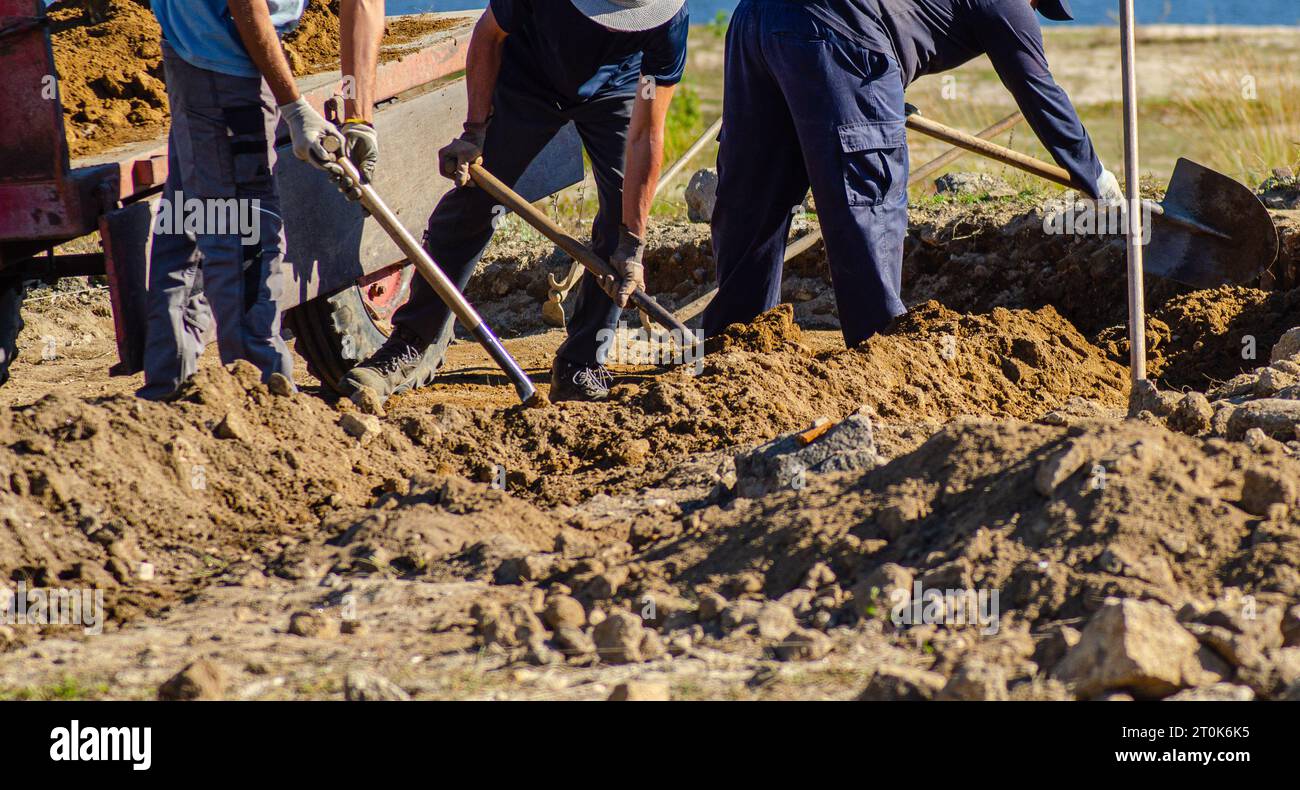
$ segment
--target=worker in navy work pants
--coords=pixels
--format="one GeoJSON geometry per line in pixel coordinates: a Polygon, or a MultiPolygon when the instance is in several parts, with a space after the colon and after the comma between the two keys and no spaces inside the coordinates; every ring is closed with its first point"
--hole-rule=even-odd
{"type": "MultiPolygon", "coordinates": [[[[469,179],[468,166],[478,161],[505,184],[513,186],[531,162],[565,125],[573,121],[592,165],[601,205],[592,227],[592,251],[609,262],[619,277],[603,282],[590,275],[583,278],[575,310],[552,368],[550,400],[598,400],[606,396],[612,379],[601,360],[602,330],[613,330],[633,290],[644,286],[644,231],[662,160],[663,131],[669,101],[684,69],[689,18],[684,0],[492,0],[473,32],[467,59],[468,116],[463,134],[440,152],[440,170],[458,185],[441,199],[430,219],[424,245],[436,263],[462,291],[491,239],[502,207],[469,179]]],[[[356,396],[365,387],[384,397],[430,384],[452,338],[454,315],[422,278],[414,279],[409,300],[393,316],[394,332],[382,348],[347,374],[344,382],[356,396]]]]}
{"type": "Polygon", "coordinates": [[[906,310],[901,298],[903,243],[907,225],[908,160],[904,89],[919,76],[951,69],[985,52],[1044,145],[1092,198],[1122,199],[1117,180],[1102,165],[1066,94],[1052,79],[1043,50],[1041,32],[1034,9],[1055,20],[1072,18],[1064,0],[741,0],[727,33],[724,111],[718,165],[717,200],[712,222],[719,291],[704,314],[704,335],[714,336],[733,323],[746,323],[779,303],[784,252],[793,214],[811,186],[824,239],[844,339],[849,348],[881,331],[906,310]]]}

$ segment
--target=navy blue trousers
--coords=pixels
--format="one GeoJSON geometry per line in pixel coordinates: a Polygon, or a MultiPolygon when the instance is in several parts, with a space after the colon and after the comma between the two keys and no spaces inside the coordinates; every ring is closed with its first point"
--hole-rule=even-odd
{"type": "MultiPolygon", "coordinates": [[[[590,159],[598,189],[600,207],[593,224],[591,249],[602,258],[608,259],[617,247],[621,219],[625,153],[634,95],[596,98],[565,110],[534,95],[499,84],[494,97],[494,116],[484,144],[483,166],[509,186],[515,184],[535,157],[567,123],[573,120],[590,159]]],[[[469,186],[455,188],[444,196],[429,219],[425,248],[447,275],[463,292],[493,234],[499,205],[480,188],[469,186]]],[[[576,307],[568,322],[568,337],[556,354],[572,363],[593,364],[597,361],[598,333],[615,327],[622,312],[590,275],[581,279],[576,307]]],[[[409,301],[394,314],[393,322],[433,344],[430,352],[440,358],[452,338],[455,317],[421,276],[413,279],[409,301]]]]}
{"type": "Polygon", "coordinates": [[[741,0],[727,33],[724,111],[718,165],[719,181],[712,225],[719,291],[703,315],[705,336],[717,335],[731,323],[746,323],[779,303],[784,253],[793,216],[811,186],[824,239],[845,343],[851,348],[887,326],[906,310],[900,298],[902,250],[907,223],[908,156],[905,125],[904,88],[899,68],[889,48],[851,40],[812,15],[804,5],[783,0],[741,0]]]}

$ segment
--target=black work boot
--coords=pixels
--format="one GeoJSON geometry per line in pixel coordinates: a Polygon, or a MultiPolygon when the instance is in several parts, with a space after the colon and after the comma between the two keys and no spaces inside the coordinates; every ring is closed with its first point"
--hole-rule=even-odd
{"type": "Polygon", "coordinates": [[[549,399],[553,403],[564,401],[596,401],[605,399],[613,382],[613,377],[609,370],[600,365],[590,365],[575,363],[557,357],[553,363],[549,399]]]}
{"type": "Polygon", "coordinates": [[[359,387],[367,387],[384,399],[425,383],[416,380],[425,352],[430,344],[415,334],[401,327],[397,327],[385,343],[371,357],[348,372],[344,378],[345,389],[354,393],[359,387]]]}

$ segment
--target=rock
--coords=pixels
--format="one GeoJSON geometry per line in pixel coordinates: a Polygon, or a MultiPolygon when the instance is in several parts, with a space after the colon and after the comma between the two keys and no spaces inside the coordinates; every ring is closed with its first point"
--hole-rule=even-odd
{"type": "Polygon", "coordinates": [[[716,193],[718,182],[718,176],[715,169],[701,169],[693,174],[685,190],[685,198],[688,210],[688,218],[691,222],[709,224],[716,204],[716,193]]]}
{"type": "Polygon", "coordinates": [[[1222,675],[1231,675],[1232,668],[1258,666],[1264,662],[1265,654],[1283,647],[1284,639],[1282,628],[1284,613],[1282,607],[1263,605],[1233,589],[1209,606],[1185,605],[1178,615],[1185,628],[1205,646],[1231,666],[1222,675]]]}
{"type": "Polygon", "coordinates": [[[346,673],[344,681],[344,700],[357,702],[372,701],[406,701],[410,699],[410,695],[406,691],[396,684],[382,676],[358,670],[354,670],[346,673]]]}
{"type": "Polygon", "coordinates": [[[773,492],[798,486],[807,474],[869,470],[886,462],[877,449],[872,422],[868,414],[859,412],[838,423],[819,439],[806,446],[801,446],[795,433],[787,434],[736,457],[736,495],[745,498],[758,498],[773,492]]]}
{"type": "Polygon", "coordinates": [[[864,619],[886,616],[899,603],[906,605],[911,599],[914,576],[912,572],[894,563],[885,563],[874,570],[855,585],[852,591],[852,608],[860,619],[864,619]]]}
{"type": "Polygon", "coordinates": [[[1300,604],[1296,604],[1288,608],[1283,618],[1281,625],[1281,629],[1283,634],[1285,647],[1300,647],[1300,604]]]}
{"type": "Polygon", "coordinates": [[[1216,683],[1216,684],[1185,690],[1167,697],[1164,701],[1226,702],[1230,701],[1249,702],[1255,699],[1255,693],[1250,687],[1226,683],[1216,683]]]}
{"type": "Polygon", "coordinates": [[[1300,439],[1300,400],[1293,400],[1274,398],[1267,398],[1247,402],[1232,410],[1227,420],[1226,431],[1228,438],[1241,440],[1251,428],[1258,428],[1270,437],[1285,442],[1300,439]]]}
{"type": "Polygon", "coordinates": [[[160,685],[157,697],[161,700],[181,701],[214,700],[221,699],[227,682],[224,671],[216,664],[206,659],[198,659],[188,665],[178,673],[160,685]]]}
{"type": "Polygon", "coordinates": [[[1297,383],[1297,377],[1273,367],[1268,367],[1261,370],[1254,387],[1253,393],[1256,397],[1267,398],[1274,396],[1297,383]]]}
{"type": "Polygon", "coordinates": [[[1282,505],[1284,509],[1281,514],[1284,519],[1286,511],[1295,505],[1297,500],[1297,481],[1275,470],[1261,467],[1248,467],[1245,471],[1242,497],[1240,503],[1241,508],[1248,513],[1263,517],[1275,516],[1272,510],[1274,505],[1282,505]]]}
{"type": "Polygon", "coordinates": [[[476,629],[482,638],[485,646],[497,645],[506,649],[526,646],[546,637],[546,631],[541,621],[528,605],[518,602],[512,602],[503,609],[499,606],[491,602],[483,604],[475,604],[471,609],[471,616],[476,622],[476,629]]]}
{"type": "Polygon", "coordinates": [[[793,612],[789,607],[777,602],[769,602],[762,605],[756,616],[755,620],[760,637],[768,641],[779,642],[785,639],[798,626],[793,612]]]}
{"type": "Polygon", "coordinates": [[[1214,414],[1214,410],[1206,396],[1196,392],[1189,392],[1181,399],[1168,420],[1169,427],[1173,430],[1193,436],[1203,435],[1211,430],[1214,414]]]}
{"type": "Polygon", "coordinates": [[[656,661],[668,655],[668,650],[658,632],[650,628],[644,628],[644,633],[639,647],[643,661],[656,661]]]}
{"type": "Polygon", "coordinates": [[[642,681],[627,681],[617,685],[609,696],[608,701],[669,701],[671,698],[669,686],[665,683],[642,681]]]}
{"type": "Polygon", "coordinates": [[[816,590],[834,583],[836,580],[836,576],[834,572],[829,566],[822,562],[818,562],[813,565],[805,575],[804,581],[802,586],[809,590],[816,590]]]}
{"type": "Polygon", "coordinates": [[[609,568],[603,572],[596,575],[585,587],[586,594],[593,600],[598,601],[612,599],[626,582],[629,576],[629,570],[626,565],[609,568]]]}
{"type": "Polygon", "coordinates": [[[1203,677],[1197,657],[1199,645],[1196,639],[1181,626],[1169,608],[1157,603],[1128,599],[1120,600],[1110,599],[1090,620],[1080,636],[1080,640],[1054,669],[1053,676],[1073,686],[1077,695],[1086,698],[1094,697],[1106,691],[1127,690],[1140,697],[1155,698],[1166,696],[1197,682],[1203,677]]]}
{"type": "Polygon", "coordinates": [[[950,678],[937,697],[941,700],[982,701],[1001,701],[1009,699],[1006,672],[1002,667],[977,660],[970,660],[963,663],[950,678]]]}
{"type": "Polygon", "coordinates": [[[1081,634],[1078,630],[1066,625],[1057,623],[1048,626],[1041,639],[1037,641],[1033,658],[1034,662],[1045,669],[1049,669],[1057,665],[1064,656],[1079,642],[1081,634]]]}
{"type": "Polygon", "coordinates": [[[217,438],[231,440],[248,441],[251,435],[251,431],[247,424],[238,413],[232,411],[225,414],[223,418],[215,427],[214,434],[217,438]]]}
{"type": "Polygon", "coordinates": [[[296,636],[312,638],[326,638],[336,635],[339,631],[338,625],[333,619],[322,612],[314,611],[300,611],[292,614],[289,621],[288,632],[296,636]]]}
{"type": "Polygon", "coordinates": [[[817,630],[801,628],[794,628],[775,649],[776,656],[783,661],[815,661],[823,658],[830,653],[833,647],[832,640],[825,634],[817,630]]]}
{"type": "Polygon", "coordinates": [[[1090,460],[1091,449],[1077,442],[1069,442],[1067,446],[1040,465],[1035,475],[1035,487],[1039,494],[1047,498],[1051,498],[1059,486],[1081,468],[1090,460]]]}
{"type": "Polygon", "coordinates": [[[541,618],[553,629],[566,628],[582,629],[587,623],[585,608],[576,599],[566,595],[554,595],[547,599],[546,605],[541,618]]]}
{"type": "Polygon", "coordinates": [[[650,455],[651,445],[647,439],[633,439],[622,443],[616,448],[614,458],[621,464],[627,466],[643,466],[650,455]]]}
{"type": "Polygon", "coordinates": [[[700,594],[697,615],[700,622],[708,622],[717,619],[727,607],[728,603],[727,599],[716,592],[707,591],[700,594]]]}
{"type": "Polygon", "coordinates": [[[297,392],[297,388],[290,379],[283,374],[277,372],[270,375],[267,380],[267,385],[270,393],[278,397],[290,397],[297,392]]]}
{"type": "Polygon", "coordinates": [[[594,641],[581,629],[570,626],[560,626],[555,628],[553,638],[554,642],[566,656],[576,657],[589,656],[597,653],[594,641]]]}
{"type": "Polygon", "coordinates": [[[601,660],[611,664],[640,663],[643,659],[641,648],[645,629],[639,617],[627,611],[619,610],[613,612],[593,629],[593,638],[601,660]]]}
{"type": "Polygon", "coordinates": [[[378,416],[349,412],[342,415],[338,422],[339,427],[350,436],[358,440],[364,445],[379,435],[382,429],[382,424],[378,416]]]}
{"type": "Polygon", "coordinates": [[[379,394],[369,387],[362,386],[356,388],[349,398],[363,414],[383,418],[386,414],[383,398],[379,394]]]}
{"type": "Polygon", "coordinates": [[[729,603],[719,617],[720,623],[727,632],[745,625],[755,622],[763,605],[757,601],[746,599],[741,599],[729,603]]]}
{"type": "Polygon", "coordinates": [[[990,174],[979,172],[952,172],[935,179],[934,183],[937,193],[942,194],[979,196],[984,197],[1009,197],[1018,193],[1007,182],[990,174]]]}
{"type": "Polygon", "coordinates": [[[1274,364],[1283,361],[1300,359],[1300,326],[1286,332],[1272,350],[1269,362],[1274,364]]]}
{"type": "Polygon", "coordinates": [[[1130,392],[1128,413],[1130,417],[1135,417],[1144,411],[1150,412],[1160,418],[1165,418],[1171,415],[1177,407],[1181,399],[1178,394],[1167,392],[1160,392],[1154,383],[1148,380],[1135,383],[1130,392]]]}
{"type": "Polygon", "coordinates": [[[878,668],[858,699],[862,701],[918,701],[931,700],[939,694],[946,684],[944,676],[938,673],[904,666],[889,665],[878,668]]]}

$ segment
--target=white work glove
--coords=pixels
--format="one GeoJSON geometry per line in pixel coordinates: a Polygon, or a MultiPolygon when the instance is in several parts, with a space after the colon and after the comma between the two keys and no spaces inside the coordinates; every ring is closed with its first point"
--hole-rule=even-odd
{"type": "Polygon", "coordinates": [[[280,106],[279,109],[290,131],[294,152],[297,157],[323,170],[327,169],[327,165],[336,159],[336,152],[345,151],[346,141],[342,133],[332,124],[323,118],[304,98],[300,96],[296,101],[280,106]],[[325,148],[324,141],[332,137],[338,142],[333,152],[325,148]]]}
{"type": "Polygon", "coordinates": [[[1098,179],[1097,187],[1098,191],[1098,199],[1104,201],[1121,201],[1125,200],[1125,194],[1119,183],[1115,174],[1106,168],[1098,179]]]}

